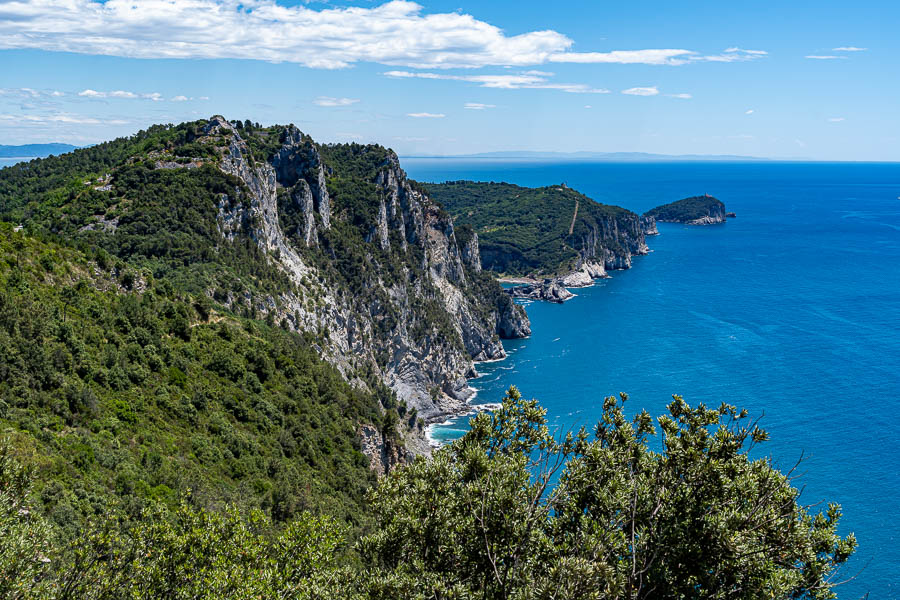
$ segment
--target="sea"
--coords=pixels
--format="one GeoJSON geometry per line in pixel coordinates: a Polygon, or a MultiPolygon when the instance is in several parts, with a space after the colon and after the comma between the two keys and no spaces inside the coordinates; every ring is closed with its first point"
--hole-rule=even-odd
{"type": "MultiPolygon", "coordinates": [[[[412,178],[428,183],[451,180],[504,181],[532,187],[565,183],[596,200],[639,212],[684,197],[708,193],[722,200],[738,217],[718,226],[659,225],[660,235],[648,238],[651,254],[636,258],[631,270],[615,271],[592,287],[573,290],[578,296],[562,305],[539,302],[527,303],[533,333],[528,339],[503,341],[509,357],[502,361],[477,365],[481,376],[469,383],[478,391],[473,403],[497,403],[511,384],[546,407],[552,426],[591,426],[600,417],[603,397],[628,392],[627,409],[661,415],[674,393],[692,404],[718,405],[722,401],[748,409],[772,439],[761,447],[786,471],[802,456],[801,503],[838,502],[843,508],[840,532],[855,532],[860,548],[837,578],[852,580],[837,589],[839,599],[900,598],[900,163],[717,162],[603,163],[489,159],[407,159],[400,162],[412,178]]],[[[430,429],[431,439],[444,444],[464,434],[469,419],[465,416],[430,429]]]]}
{"type": "Polygon", "coordinates": [[[28,158],[4,158],[0,157],[0,169],[21,162],[26,161],[31,159],[28,158]]]}

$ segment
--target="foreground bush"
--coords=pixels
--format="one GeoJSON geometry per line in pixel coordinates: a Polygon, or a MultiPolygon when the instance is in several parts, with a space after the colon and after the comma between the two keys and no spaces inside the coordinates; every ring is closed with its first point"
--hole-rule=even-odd
{"type": "Polygon", "coordinates": [[[12,598],[370,598],[577,599],[592,598],[833,598],[833,573],[855,551],[855,538],[836,535],[839,508],[831,504],[823,514],[813,514],[801,505],[790,473],[779,473],[768,459],[750,459],[746,452],[768,436],[732,406],[691,408],[677,396],[656,425],[646,411],[629,420],[623,408],[626,397],[605,399],[603,416],[591,436],[584,430],[559,437],[548,431],[544,410],[511,388],[499,412],[474,417],[470,433],[450,446],[383,479],[370,495],[377,528],[349,549],[345,533],[330,519],[305,513],[285,527],[277,528],[263,513],[211,512],[183,503],[177,510],[149,509],[136,524],[123,522],[114,513],[68,545],[56,542],[52,530],[26,507],[28,477],[5,450],[0,456],[0,594],[12,598]]]}

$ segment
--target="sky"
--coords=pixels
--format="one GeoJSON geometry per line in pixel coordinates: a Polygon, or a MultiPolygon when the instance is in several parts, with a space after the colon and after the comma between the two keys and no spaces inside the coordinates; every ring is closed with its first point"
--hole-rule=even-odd
{"type": "Polygon", "coordinates": [[[756,2],[575,0],[570,2],[436,0],[416,3],[403,1],[300,2],[281,0],[0,0],[0,145],[61,141],[81,146],[133,133],[155,123],[174,123],[217,115],[263,123],[293,123],[320,142],[378,142],[404,155],[447,155],[510,150],[730,154],[778,158],[900,161],[900,3],[891,0],[756,2]]]}

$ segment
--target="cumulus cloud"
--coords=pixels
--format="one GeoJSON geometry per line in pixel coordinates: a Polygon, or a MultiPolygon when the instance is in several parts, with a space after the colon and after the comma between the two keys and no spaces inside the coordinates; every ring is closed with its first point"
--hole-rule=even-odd
{"type": "Polygon", "coordinates": [[[570,83],[557,83],[549,81],[547,75],[538,75],[523,73],[508,75],[455,75],[442,73],[426,72],[388,71],[383,74],[393,78],[412,78],[462,81],[476,83],[483,87],[505,89],[544,89],[557,90],[572,93],[609,93],[609,90],[593,87],[586,84],[570,83]]]}
{"type": "Polygon", "coordinates": [[[843,46],[841,47],[837,47],[832,49],[833,51],[838,52],[858,52],[867,51],[869,48],[850,46],[843,46]]]}
{"type": "Polygon", "coordinates": [[[407,0],[392,0],[376,6],[350,6],[313,9],[304,2],[292,7],[274,0],[103,0],[29,0],[4,2],[0,30],[0,49],[30,49],[135,58],[198,59],[225,58],[297,63],[312,68],[344,68],[358,62],[372,62],[386,65],[419,68],[474,68],[488,66],[526,66],[554,62],[676,65],[694,61],[721,61],[750,60],[765,55],[765,51],[730,48],[720,55],[706,56],[687,49],[616,50],[605,52],[570,52],[573,42],[567,35],[551,30],[536,30],[508,36],[502,29],[462,12],[428,14],[420,4],[407,0]]]}
{"type": "Polygon", "coordinates": [[[465,109],[476,110],[483,110],[487,109],[496,108],[496,105],[490,104],[479,103],[471,102],[466,102],[464,106],[465,109]]]}
{"type": "Polygon", "coordinates": [[[113,0],[35,0],[5,3],[0,28],[0,48],[35,48],[45,50],[141,58],[211,59],[226,58],[298,63],[313,68],[343,68],[360,61],[425,68],[476,67],[490,65],[530,65],[543,63],[550,54],[565,51],[573,43],[567,36],[551,30],[533,31],[508,37],[500,28],[463,13],[424,14],[421,6],[413,2],[396,0],[374,7],[344,7],[315,10],[304,5],[288,6],[269,0],[192,0],[188,2],[113,0]]]}
{"type": "Polygon", "coordinates": [[[651,87],[633,87],[628,89],[622,90],[621,94],[640,96],[655,96],[660,93],[656,85],[651,87]]]}
{"type": "Polygon", "coordinates": [[[419,112],[417,113],[407,113],[407,116],[415,118],[443,118],[447,115],[441,113],[419,112]]]}
{"type": "Polygon", "coordinates": [[[345,98],[339,98],[324,96],[319,96],[312,102],[316,105],[326,107],[333,107],[348,106],[359,102],[359,99],[345,98]]]}

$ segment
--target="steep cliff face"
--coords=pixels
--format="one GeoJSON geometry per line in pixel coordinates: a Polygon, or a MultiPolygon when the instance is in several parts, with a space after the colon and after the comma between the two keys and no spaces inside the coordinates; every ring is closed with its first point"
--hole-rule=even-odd
{"type": "Polygon", "coordinates": [[[659,235],[655,217],[646,215],[640,217],[641,226],[645,236],[659,235]]]}
{"type": "Polygon", "coordinates": [[[573,245],[578,251],[580,260],[575,270],[580,270],[582,264],[600,264],[605,270],[624,269],[631,268],[633,256],[647,254],[649,250],[645,240],[644,228],[640,217],[630,211],[623,214],[585,219],[579,226],[573,245]]]}
{"type": "MultiPolygon", "coordinates": [[[[243,182],[231,194],[223,195],[219,203],[219,228],[225,239],[248,236],[289,276],[293,287],[259,303],[258,309],[295,329],[320,332],[321,353],[353,381],[359,373],[376,373],[406,406],[428,421],[462,409],[470,394],[465,378],[474,372],[473,361],[504,357],[501,337],[521,337],[530,333],[527,317],[478,266],[478,237],[468,237],[463,245],[457,242],[453,221],[425,192],[407,179],[394,152],[371,146],[320,146],[291,126],[281,130],[279,145],[262,161],[238,130],[222,117],[213,117],[203,129],[207,142],[224,147],[219,168],[243,182]]],[[[374,447],[370,430],[364,437],[374,447]]]]}
{"type": "Polygon", "coordinates": [[[512,276],[540,279],[547,277],[563,277],[573,286],[589,285],[594,279],[606,276],[606,270],[630,268],[632,256],[648,253],[645,236],[653,220],[643,220],[636,214],[620,207],[601,204],[564,185],[530,188],[505,183],[457,181],[428,185],[428,191],[452,213],[461,227],[469,226],[477,233],[481,264],[484,269],[512,276]]]}

